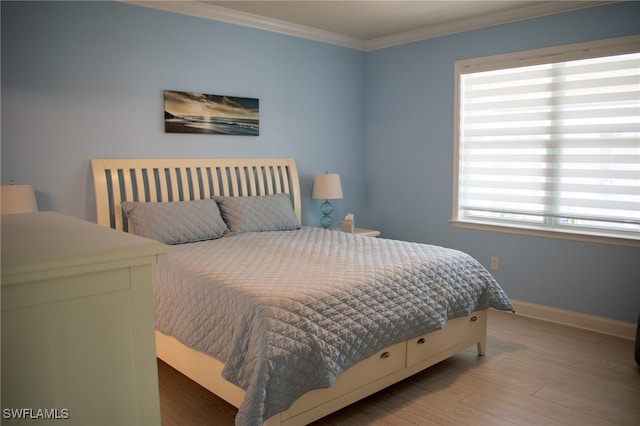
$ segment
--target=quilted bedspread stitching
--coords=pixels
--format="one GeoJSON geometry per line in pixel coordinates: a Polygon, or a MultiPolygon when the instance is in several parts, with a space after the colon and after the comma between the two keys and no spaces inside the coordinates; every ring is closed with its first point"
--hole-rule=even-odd
{"type": "Polygon", "coordinates": [[[224,378],[245,390],[245,398],[236,417],[237,425],[260,425],[272,415],[288,408],[295,399],[310,389],[329,386],[341,372],[384,347],[442,327],[448,319],[491,307],[504,310],[513,310],[508,298],[489,272],[477,261],[465,253],[436,246],[366,237],[334,231],[305,227],[295,231],[244,233],[211,241],[175,246],[167,259],[154,267],[154,290],[156,306],[156,325],[159,330],[225,363],[224,378]]]}

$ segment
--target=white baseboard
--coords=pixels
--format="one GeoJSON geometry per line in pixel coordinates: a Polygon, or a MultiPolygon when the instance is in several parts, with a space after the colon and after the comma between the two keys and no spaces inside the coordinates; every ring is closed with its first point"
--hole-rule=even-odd
{"type": "Polygon", "coordinates": [[[570,326],[578,328],[615,336],[635,341],[637,324],[630,323],[561,309],[515,300],[511,300],[517,315],[570,326]]]}

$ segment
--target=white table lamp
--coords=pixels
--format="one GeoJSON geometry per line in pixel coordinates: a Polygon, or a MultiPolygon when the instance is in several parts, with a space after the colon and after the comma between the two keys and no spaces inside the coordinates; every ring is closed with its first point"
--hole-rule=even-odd
{"type": "Polygon", "coordinates": [[[1,185],[0,205],[2,214],[29,213],[38,211],[38,208],[33,187],[30,185],[20,185],[10,184],[10,185],[1,185]]]}
{"type": "Polygon", "coordinates": [[[312,198],[325,200],[320,209],[323,215],[320,222],[322,227],[326,229],[331,227],[333,221],[331,214],[334,209],[333,205],[328,201],[334,199],[342,199],[343,195],[340,178],[339,174],[332,174],[328,173],[318,174],[315,177],[312,198]]]}

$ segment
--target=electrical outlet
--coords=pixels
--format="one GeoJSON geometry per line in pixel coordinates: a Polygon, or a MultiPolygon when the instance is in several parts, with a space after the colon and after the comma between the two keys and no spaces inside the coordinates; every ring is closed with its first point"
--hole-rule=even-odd
{"type": "Polygon", "coordinates": [[[499,268],[499,257],[495,256],[494,256],[492,257],[491,258],[491,264],[490,266],[492,270],[498,270],[499,268]]]}

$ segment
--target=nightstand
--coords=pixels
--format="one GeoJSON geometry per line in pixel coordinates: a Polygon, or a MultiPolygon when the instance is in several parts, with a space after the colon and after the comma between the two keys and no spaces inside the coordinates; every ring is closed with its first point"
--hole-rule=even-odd
{"type": "MultiPolygon", "coordinates": [[[[373,237],[376,237],[380,235],[380,231],[362,228],[355,228],[353,233],[355,234],[373,237]]],[[[332,228],[339,231],[341,231],[341,228],[337,227],[339,228],[332,228]]]]}

